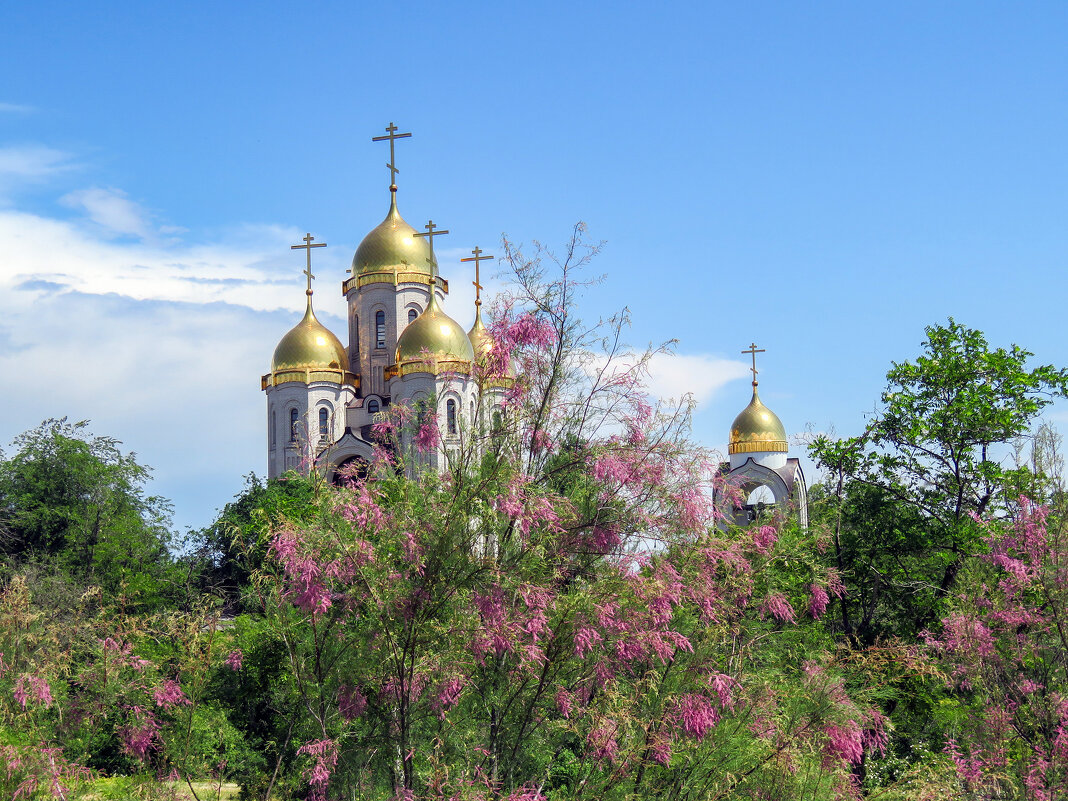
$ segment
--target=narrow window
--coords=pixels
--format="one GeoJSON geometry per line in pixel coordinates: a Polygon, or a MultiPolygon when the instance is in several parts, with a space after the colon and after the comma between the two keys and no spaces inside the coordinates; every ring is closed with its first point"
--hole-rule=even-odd
{"type": "Polygon", "coordinates": [[[418,316],[418,312],[414,309],[410,309],[408,313],[408,319],[409,325],[416,320],[418,316]]]}
{"type": "Polygon", "coordinates": [[[369,414],[375,414],[379,412],[380,408],[379,401],[376,399],[372,399],[368,401],[367,407],[369,414]]]}
{"type": "Polygon", "coordinates": [[[385,316],[384,311],[377,311],[375,315],[376,333],[376,348],[386,348],[386,339],[385,316]]]}
{"type": "Polygon", "coordinates": [[[492,414],[492,424],[493,432],[497,433],[501,431],[503,426],[502,416],[500,411],[495,409],[492,414]]]}
{"type": "Polygon", "coordinates": [[[328,436],[329,430],[329,414],[327,408],[320,408],[319,413],[319,431],[320,437],[324,438],[328,436]]]}
{"type": "Polygon", "coordinates": [[[447,402],[447,429],[449,435],[457,435],[457,405],[455,400],[449,399],[447,402]]]}
{"type": "Polygon", "coordinates": [[[276,445],[276,432],[277,416],[275,411],[271,411],[270,432],[270,447],[273,449],[276,445]]]}
{"type": "Polygon", "coordinates": [[[298,430],[298,410],[294,408],[290,410],[290,441],[294,443],[297,439],[298,430]]]}

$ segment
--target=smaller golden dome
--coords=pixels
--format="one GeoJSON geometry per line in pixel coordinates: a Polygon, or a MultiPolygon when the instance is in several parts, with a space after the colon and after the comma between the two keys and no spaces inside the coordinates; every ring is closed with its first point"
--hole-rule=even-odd
{"type": "Polygon", "coordinates": [[[283,337],[276,348],[273,356],[271,370],[275,372],[291,369],[321,369],[344,370],[348,360],[346,350],[338,338],[317,320],[313,311],[310,291],[309,290],[307,308],[304,318],[283,337]]]}
{"type": "Polygon", "coordinates": [[[483,323],[481,316],[481,302],[476,300],[476,317],[473,326],[468,333],[468,338],[471,343],[476,360],[486,359],[494,344],[493,340],[483,323]]]}
{"type": "Polygon", "coordinates": [[[784,427],[779,418],[760,401],[754,381],[752,399],[747,407],[737,416],[732,424],[728,449],[730,454],[761,452],[788,452],[788,446],[784,427]]]}
{"type": "Polygon", "coordinates": [[[428,260],[433,258],[431,250],[424,238],[415,235],[415,230],[401,217],[397,208],[396,191],[391,191],[391,202],[389,211],[384,221],[366,235],[356,250],[352,263],[352,275],[356,276],[396,267],[404,267],[407,271],[431,275],[433,267],[428,260]]]}
{"type": "Polygon", "coordinates": [[[471,342],[461,326],[443,311],[437,301],[435,289],[435,281],[432,277],[430,284],[430,300],[427,309],[405,328],[397,341],[396,360],[398,365],[404,362],[419,361],[429,354],[440,359],[449,359],[470,362],[474,360],[474,352],[471,342]]]}

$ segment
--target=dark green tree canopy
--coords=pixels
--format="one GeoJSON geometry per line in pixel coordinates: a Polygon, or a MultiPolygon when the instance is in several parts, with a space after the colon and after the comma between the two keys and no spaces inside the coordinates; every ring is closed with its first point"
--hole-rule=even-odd
{"type": "Polygon", "coordinates": [[[838,559],[851,581],[852,618],[848,603],[843,605],[843,624],[848,631],[882,624],[898,631],[925,627],[936,613],[937,599],[949,592],[964,561],[982,546],[972,515],[1001,515],[1014,513],[1018,488],[1028,484],[1029,471],[1012,461],[1012,443],[1032,430],[1042,409],[1068,391],[1068,371],[1048,365],[1029,367],[1030,352],[1017,346],[991,348],[983,334],[949,319],[948,324],[928,327],[920,356],[913,362],[892,363],[879,408],[861,436],[837,440],[822,436],[811,445],[811,455],[827,472],[838,559]],[[913,623],[889,622],[903,611],[913,623]]]}
{"type": "Polygon", "coordinates": [[[155,595],[163,588],[158,583],[173,565],[168,548],[171,542],[169,502],[144,492],[151,470],[137,462],[134,454],[123,454],[116,439],[89,434],[87,422],[70,423],[65,419],[50,419],[13,440],[13,456],[0,459],[0,550],[16,563],[34,559],[54,563],[76,581],[98,584],[109,590],[155,595]]]}

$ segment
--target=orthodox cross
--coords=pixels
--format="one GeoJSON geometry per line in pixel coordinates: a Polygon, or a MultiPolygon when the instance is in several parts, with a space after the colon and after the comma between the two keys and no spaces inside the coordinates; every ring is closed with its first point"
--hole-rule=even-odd
{"type": "Polygon", "coordinates": [[[396,189],[395,175],[400,171],[395,167],[395,140],[401,138],[407,138],[412,136],[411,132],[405,133],[395,133],[399,130],[392,121],[386,129],[388,133],[385,136],[373,137],[371,141],[383,141],[388,140],[390,144],[390,160],[387,166],[391,174],[391,189],[396,189]]]}
{"type": "Polygon", "coordinates": [[[314,238],[309,232],[302,240],[306,243],[302,245],[293,245],[290,249],[305,249],[307,254],[307,266],[304,273],[307,277],[307,293],[312,294],[312,287],[311,282],[314,276],[311,271],[311,248],[326,247],[327,243],[320,243],[312,244],[314,238]]]}
{"type": "Polygon", "coordinates": [[[415,232],[414,235],[420,237],[426,237],[430,246],[430,257],[427,262],[434,265],[434,252],[433,239],[435,236],[449,234],[449,230],[435,230],[436,226],[430,219],[426,226],[426,232],[415,232]]]}
{"type": "Polygon", "coordinates": [[[483,251],[477,246],[471,251],[474,256],[466,258],[461,258],[461,262],[475,262],[475,280],[472,282],[476,289],[476,304],[480,304],[480,290],[483,288],[479,282],[479,267],[480,261],[495,259],[496,256],[482,255],[483,251]]]}
{"type": "Polygon", "coordinates": [[[751,371],[753,374],[753,386],[757,386],[757,381],[756,377],[758,372],[756,366],[755,358],[757,353],[762,353],[767,351],[764,349],[757,349],[756,344],[751,342],[750,349],[740,352],[743,354],[750,354],[752,357],[752,364],[751,371]]]}

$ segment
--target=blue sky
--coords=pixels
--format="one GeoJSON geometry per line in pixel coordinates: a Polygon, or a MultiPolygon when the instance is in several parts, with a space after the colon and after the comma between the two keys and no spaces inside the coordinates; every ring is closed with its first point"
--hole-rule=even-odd
{"type": "Polygon", "coordinates": [[[318,305],[341,333],[338,286],[359,239],[384,217],[388,201],[387,147],[369,142],[391,119],[415,136],[397,145],[401,211],[414,226],[430,217],[453,232],[437,244],[445,276],[456,279],[449,309],[462,323],[469,319],[468,271],[456,261],[476,244],[490,251],[505,231],[513,241],[559,243],[580,218],[606,247],[594,267],[608,278],[583,304],[590,318],[630,306],[636,346],[677,337],[679,357],[658,367],[665,391],[694,390],[701,402],[695,434],[716,447],[749,397],[742,351],[753,339],[761,346],[761,395],[792,431],[858,432],[877,399],[889,363],[915,357],[926,325],[954,318],[986,332],[993,345],[1021,344],[1043,363],[1068,364],[1063,314],[1068,254],[1068,5],[1061,3],[537,3],[523,4],[315,3],[35,3],[4,9],[0,57],[0,232],[0,443],[54,414],[93,420],[93,430],[118,437],[157,471],[152,490],[174,499],[179,526],[204,526],[250,471],[264,473],[264,399],[258,383],[278,339],[300,317],[302,259],[288,248],[307,230],[331,246],[317,253],[318,305]]]}

